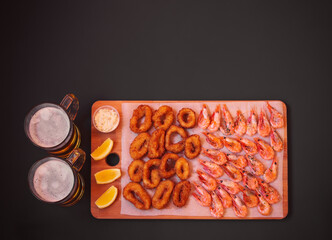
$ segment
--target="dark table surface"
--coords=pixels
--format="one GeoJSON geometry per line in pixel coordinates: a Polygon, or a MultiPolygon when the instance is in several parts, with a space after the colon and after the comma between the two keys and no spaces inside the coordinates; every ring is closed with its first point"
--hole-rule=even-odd
{"type": "Polygon", "coordinates": [[[2,38],[9,42],[3,46],[2,96],[3,108],[2,118],[4,133],[2,180],[2,216],[5,220],[1,230],[6,239],[141,239],[207,239],[211,238],[230,239],[284,239],[288,237],[316,239],[327,239],[331,210],[331,156],[329,149],[331,142],[331,116],[328,83],[331,79],[331,9],[327,1],[190,1],[11,1],[10,5],[2,6],[5,28],[2,38]],[[29,191],[27,183],[28,168],[36,161],[46,156],[45,152],[34,147],[25,136],[23,129],[24,117],[31,107],[42,102],[59,102],[66,93],[75,93],[81,102],[76,122],[82,133],[82,148],[90,154],[90,123],[91,105],[97,100],[155,100],[191,100],[234,100],[279,99],[288,105],[289,147],[289,215],[285,220],[251,221],[98,220],[90,215],[90,168],[89,157],[82,171],[87,184],[86,192],[82,200],[75,206],[68,208],[44,204],[36,200],[29,191]]]}

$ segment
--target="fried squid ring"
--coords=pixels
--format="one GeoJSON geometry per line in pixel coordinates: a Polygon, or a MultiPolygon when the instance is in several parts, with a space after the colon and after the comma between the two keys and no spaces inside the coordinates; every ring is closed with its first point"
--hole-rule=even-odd
{"type": "Polygon", "coordinates": [[[157,187],[160,182],[161,178],[159,173],[160,159],[151,159],[144,164],[143,171],[143,183],[146,188],[153,188],[157,187]]]}
{"type": "Polygon", "coordinates": [[[175,162],[178,160],[179,156],[173,153],[167,153],[162,157],[161,162],[159,169],[160,176],[163,178],[169,178],[176,174],[175,170],[174,165],[175,167],[175,162]],[[171,160],[171,163],[168,161],[171,160]]]}
{"type": "Polygon", "coordinates": [[[172,199],[175,206],[179,207],[183,207],[186,203],[190,195],[191,187],[191,185],[189,181],[182,181],[178,183],[177,183],[175,187],[174,188],[173,195],[172,199]]]}
{"type": "Polygon", "coordinates": [[[161,129],[166,130],[173,124],[175,116],[172,108],[166,105],[163,105],[155,112],[152,118],[154,126],[157,129],[161,129]]]}
{"type": "Polygon", "coordinates": [[[132,158],[135,159],[139,159],[143,157],[148,151],[148,146],[150,139],[150,135],[147,133],[142,133],[137,136],[136,137],[131,144],[130,147],[129,151],[132,158]]]}
{"type": "Polygon", "coordinates": [[[169,180],[165,180],[161,182],[160,183],[156,189],[154,196],[152,198],[152,206],[157,209],[161,209],[165,207],[168,203],[175,184],[174,183],[173,181],[169,180]]]}
{"type": "Polygon", "coordinates": [[[138,133],[146,132],[147,131],[151,128],[152,124],[152,109],[147,105],[139,105],[133,112],[132,118],[130,120],[130,128],[133,132],[138,133]],[[140,120],[144,117],[145,117],[144,122],[140,124],[140,120]]]}
{"type": "Polygon", "coordinates": [[[192,109],[188,108],[183,108],[178,112],[177,117],[177,119],[180,125],[184,128],[193,128],[196,124],[196,117],[195,113],[192,109]]]}
{"type": "Polygon", "coordinates": [[[133,182],[140,182],[142,180],[143,176],[143,170],[145,162],[141,160],[135,160],[131,162],[131,163],[128,167],[128,174],[130,178],[133,182]]]}
{"type": "Polygon", "coordinates": [[[189,178],[190,173],[190,169],[188,161],[184,158],[180,158],[176,161],[175,165],[174,169],[175,169],[177,175],[181,180],[185,180],[189,178]]]}
{"type": "Polygon", "coordinates": [[[200,154],[201,150],[201,143],[199,135],[195,134],[190,136],[185,140],[185,150],[184,152],[186,157],[190,159],[192,159],[196,157],[200,154]]]}
{"type": "Polygon", "coordinates": [[[132,203],[137,208],[142,210],[146,210],[150,208],[151,204],[151,198],[149,194],[147,192],[140,184],[131,182],[125,186],[123,190],[123,194],[124,198],[132,203]]]}
{"type": "Polygon", "coordinates": [[[167,130],[165,140],[165,148],[169,151],[173,152],[174,153],[178,153],[184,150],[184,144],[186,137],[187,139],[187,132],[182,128],[175,125],[173,125],[167,130]],[[182,140],[176,143],[173,143],[171,138],[174,133],[175,135],[175,133],[179,134],[182,138],[182,140]]]}
{"type": "Polygon", "coordinates": [[[165,131],[162,129],[158,129],[154,131],[151,136],[148,147],[148,157],[152,159],[153,158],[159,158],[164,154],[165,150],[165,131]]]}

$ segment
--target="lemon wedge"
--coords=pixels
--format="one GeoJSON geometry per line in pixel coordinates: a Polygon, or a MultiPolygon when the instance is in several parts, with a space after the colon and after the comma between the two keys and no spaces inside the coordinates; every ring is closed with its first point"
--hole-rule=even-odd
{"type": "Polygon", "coordinates": [[[104,169],[106,170],[102,170],[94,174],[97,184],[105,184],[110,183],[114,181],[120,177],[121,176],[121,172],[120,169],[104,169]]]}
{"type": "Polygon", "coordinates": [[[91,157],[95,160],[100,160],[106,158],[110,153],[113,147],[113,141],[109,138],[107,138],[100,146],[91,153],[91,157]]]}
{"type": "Polygon", "coordinates": [[[117,196],[118,190],[116,187],[112,186],[107,190],[96,200],[95,204],[96,204],[98,208],[102,209],[107,207],[111,205],[115,200],[117,196]]]}

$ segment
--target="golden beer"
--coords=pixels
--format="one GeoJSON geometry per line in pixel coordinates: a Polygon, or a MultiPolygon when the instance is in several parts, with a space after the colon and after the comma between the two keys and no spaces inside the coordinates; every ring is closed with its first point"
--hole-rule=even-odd
{"type": "Polygon", "coordinates": [[[60,150],[49,151],[50,154],[61,157],[65,157],[69,155],[72,151],[80,146],[81,140],[81,136],[79,130],[75,124],[73,124],[73,132],[71,137],[66,144],[59,149],[60,150]]]}
{"type": "Polygon", "coordinates": [[[63,206],[71,206],[77,203],[83,196],[85,188],[84,181],[79,172],[85,161],[85,153],[80,149],[75,149],[69,156],[68,158],[64,160],[56,157],[48,157],[38,161],[30,168],[28,179],[30,190],[36,198],[47,203],[59,204],[63,206]]]}
{"type": "Polygon", "coordinates": [[[26,117],[25,122],[25,130],[26,134],[32,142],[34,144],[39,147],[44,149],[53,155],[61,157],[66,157],[75,149],[79,147],[81,140],[81,136],[78,128],[73,122],[76,116],[79,107],[79,103],[76,97],[72,94],[67,94],[60,104],[46,103],[41,104],[33,108],[26,117]]]}

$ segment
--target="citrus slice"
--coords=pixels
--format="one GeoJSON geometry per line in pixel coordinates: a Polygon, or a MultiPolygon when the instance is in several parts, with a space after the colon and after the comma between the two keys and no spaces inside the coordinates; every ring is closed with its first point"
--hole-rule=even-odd
{"type": "Polygon", "coordinates": [[[107,138],[100,146],[91,153],[91,157],[95,160],[100,160],[106,158],[110,153],[112,149],[113,145],[113,141],[109,138],[107,138]]]}
{"type": "Polygon", "coordinates": [[[116,187],[112,186],[107,190],[96,200],[95,204],[96,204],[98,208],[102,209],[107,207],[111,205],[115,200],[117,196],[118,190],[116,187]]]}
{"type": "Polygon", "coordinates": [[[94,174],[97,184],[105,184],[110,183],[114,181],[120,177],[121,176],[121,172],[120,169],[106,169],[98,172],[94,174]]]}

